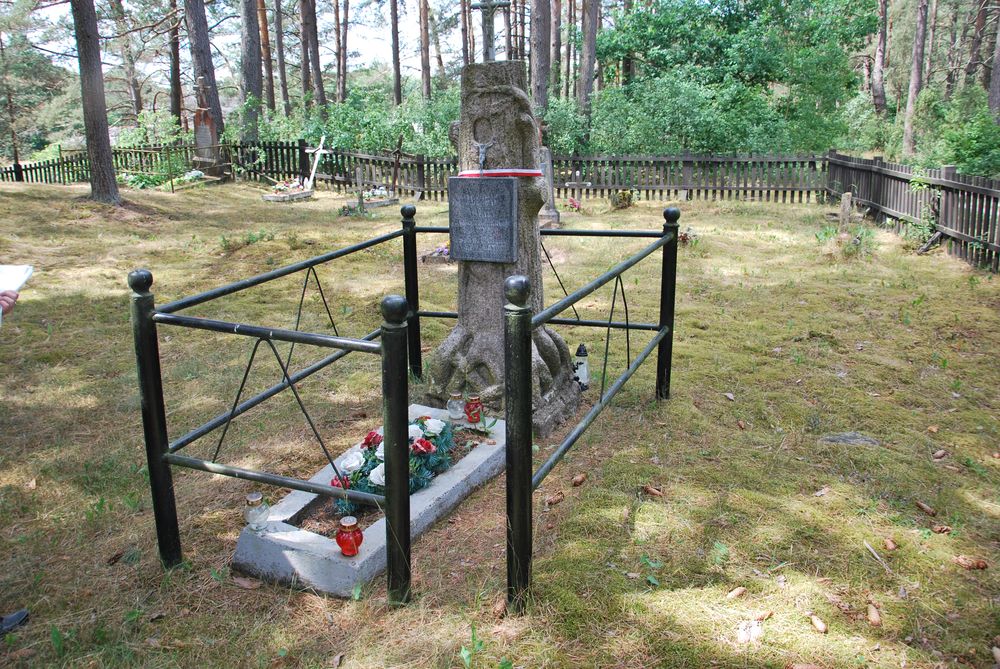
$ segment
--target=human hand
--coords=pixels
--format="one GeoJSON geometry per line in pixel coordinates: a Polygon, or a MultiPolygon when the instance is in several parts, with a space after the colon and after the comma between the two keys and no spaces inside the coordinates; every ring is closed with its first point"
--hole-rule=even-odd
{"type": "Polygon", "coordinates": [[[18,292],[14,291],[0,291],[0,310],[4,316],[5,315],[11,312],[19,296],[18,292]]]}

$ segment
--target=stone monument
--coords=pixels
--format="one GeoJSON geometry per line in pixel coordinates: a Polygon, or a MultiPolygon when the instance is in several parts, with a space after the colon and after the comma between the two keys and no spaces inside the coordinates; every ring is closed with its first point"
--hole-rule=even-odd
{"type": "Polygon", "coordinates": [[[208,106],[205,81],[203,77],[198,77],[196,89],[197,108],[194,114],[194,133],[195,149],[192,163],[197,169],[210,176],[220,176],[221,169],[220,165],[221,159],[218,132],[208,106]]]}
{"type": "Polygon", "coordinates": [[[545,190],[546,200],[538,216],[539,226],[544,229],[560,227],[560,217],[559,212],[555,205],[554,176],[553,166],[551,153],[549,147],[541,146],[539,150],[539,163],[542,171],[545,184],[545,190]]]}
{"type": "MultiPolygon", "coordinates": [[[[460,173],[479,183],[459,184],[465,193],[485,192],[492,206],[482,201],[479,220],[500,219],[508,222],[513,251],[511,256],[504,250],[491,261],[458,259],[458,324],[429,359],[426,373],[428,398],[442,406],[452,392],[479,394],[486,406],[498,411],[503,401],[504,369],[503,284],[508,276],[522,273],[532,281],[531,306],[537,312],[543,308],[542,274],[538,214],[545,197],[545,180],[540,176],[511,176],[525,171],[538,175],[538,129],[529,97],[525,93],[525,64],[516,60],[468,65],[461,74],[461,120],[452,126],[451,137],[457,149],[460,173]]],[[[533,381],[534,429],[544,436],[579,407],[579,386],[573,379],[572,356],[563,338],[545,327],[533,331],[533,381]]],[[[468,198],[463,205],[467,212],[476,202],[468,198]]]]}

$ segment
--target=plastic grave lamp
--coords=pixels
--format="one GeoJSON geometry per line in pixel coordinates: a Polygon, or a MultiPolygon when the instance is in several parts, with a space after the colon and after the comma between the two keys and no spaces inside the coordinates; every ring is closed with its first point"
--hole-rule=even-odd
{"type": "Polygon", "coordinates": [[[578,383],[581,390],[587,390],[589,387],[590,375],[588,361],[588,351],[582,342],[578,347],[575,355],[573,369],[574,367],[574,378],[578,383]]]}

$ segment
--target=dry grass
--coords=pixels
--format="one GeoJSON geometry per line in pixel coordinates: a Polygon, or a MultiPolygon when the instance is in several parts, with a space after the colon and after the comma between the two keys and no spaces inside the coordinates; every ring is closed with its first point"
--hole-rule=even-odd
{"type": "MultiPolygon", "coordinates": [[[[1000,284],[946,257],[915,257],[892,235],[879,233],[880,250],[871,260],[835,261],[823,255],[815,239],[824,209],[809,205],[684,204],[682,226],[694,226],[700,242],[681,253],[673,399],[652,402],[653,366],[643,368],[536,495],[535,601],[525,618],[498,620],[493,609],[504,588],[502,479],[487,485],[414,545],[415,603],[388,610],[381,580],[350,603],[277,587],[241,590],[226,570],[241,525],[239,501],[251,485],[188,471],[175,476],[186,566],[165,574],[158,565],[146,487],[127,311],[126,272],[139,265],[153,270],[161,303],[396,228],[397,212],[380,209],[372,219],[336,219],[342,200],[331,195],[289,206],[264,206],[250,187],[130,195],[139,204],[117,212],[84,202],[79,189],[4,186],[0,193],[0,259],[31,263],[40,269],[0,332],[0,555],[0,609],[32,608],[32,623],[7,638],[1,657],[6,664],[94,666],[330,666],[341,652],[345,667],[461,667],[460,648],[471,645],[472,625],[485,647],[473,658],[475,667],[497,667],[502,657],[524,667],[781,667],[796,660],[831,667],[930,667],[959,661],[986,668],[998,623],[1000,539],[1000,420],[1000,284]],[[878,448],[823,445],[819,435],[856,429],[882,441],[878,448]],[[760,643],[737,644],[736,626],[765,610],[773,611],[760,643]],[[950,561],[955,554],[979,555],[991,564],[986,571],[966,572],[950,561]],[[872,628],[863,616],[869,598],[881,606],[883,627],[872,628]],[[821,636],[808,625],[807,610],[827,621],[829,633],[821,636]],[[559,488],[566,501],[545,511],[541,500],[559,488]],[[867,540],[894,570],[891,576],[866,552],[867,540]],[[263,229],[264,239],[234,249],[233,241],[263,229]],[[939,510],[933,521],[914,507],[918,499],[939,510]],[[928,531],[935,521],[953,526],[950,536],[928,531]],[[641,493],[646,483],[663,486],[663,498],[641,493]],[[580,489],[568,484],[580,470],[591,476],[580,489]],[[901,547],[890,554],[881,545],[890,535],[901,547]],[[749,592],[729,601],[726,593],[740,584],[749,592]],[[942,447],[950,454],[937,464],[930,454],[942,447]]],[[[174,436],[229,407],[250,343],[162,327],[161,344],[171,431],[174,436]]],[[[281,396],[245,416],[226,439],[223,460],[305,477],[324,461],[289,397],[281,396]]],[[[345,447],[378,422],[377,360],[354,354],[306,383],[303,396],[332,448],[345,447]]],[[[399,244],[387,244],[320,270],[341,333],[357,336],[375,327],[380,296],[401,290],[399,244]]],[[[192,313],[285,326],[292,324],[301,276],[204,305],[192,313]]],[[[547,243],[566,282],[574,287],[643,245],[560,239],[547,243]]],[[[620,215],[594,210],[566,217],[575,226],[658,227],[659,205],[645,203],[620,215]]],[[[625,275],[633,320],[655,319],[655,261],[625,275]]],[[[453,307],[454,268],[421,268],[423,308],[453,307]]],[[[603,332],[562,328],[572,345],[586,340],[598,375],[603,332]]],[[[607,317],[609,289],[588,298],[581,316],[607,317]]],[[[251,393],[277,380],[274,362],[261,357],[251,393]]],[[[623,369],[625,349],[621,333],[613,337],[610,376],[623,369]]],[[[444,224],[443,206],[420,205],[420,223],[444,224]]],[[[307,329],[324,327],[318,304],[310,292],[307,329]]],[[[426,322],[428,341],[442,339],[448,323],[426,322]]],[[[205,440],[189,448],[202,456],[216,445],[205,440]]],[[[547,280],[549,302],[557,296],[555,281],[547,280]]],[[[540,458],[558,440],[540,443],[540,458]]],[[[299,348],[300,363],[316,354],[299,348]]]]}

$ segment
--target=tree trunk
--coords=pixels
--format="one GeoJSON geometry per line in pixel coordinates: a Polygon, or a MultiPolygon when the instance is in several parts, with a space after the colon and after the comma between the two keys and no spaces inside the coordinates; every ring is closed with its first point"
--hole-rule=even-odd
{"type": "Polygon", "coordinates": [[[969,56],[965,70],[965,78],[964,85],[968,87],[974,84],[976,73],[981,63],[981,50],[986,22],[989,0],[977,0],[978,8],[974,24],[974,30],[972,39],[970,43],[969,56]]]}
{"type": "Polygon", "coordinates": [[[17,116],[13,101],[13,95],[9,75],[9,70],[2,38],[2,34],[0,34],[0,74],[5,93],[5,103],[8,119],[8,125],[11,143],[12,155],[13,162],[15,166],[15,179],[19,181],[23,179],[23,174],[17,167],[20,161],[19,152],[19,143],[16,126],[17,116]]]}
{"type": "Polygon", "coordinates": [[[298,0],[299,15],[300,51],[300,75],[302,91],[303,107],[307,106],[312,102],[311,97],[312,86],[311,79],[310,54],[310,46],[308,34],[308,8],[309,0],[298,0]]]}
{"type": "Polygon", "coordinates": [[[429,14],[428,0],[418,0],[418,5],[420,36],[420,53],[422,94],[425,100],[430,100],[432,92],[430,59],[429,14]]]}
{"type": "Polygon", "coordinates": [[[343,0],[343,4],[341,22],[339,27],[340,35],[339,70],[341,74],[337,96],[339,101],[343,102],[347,99],[348,51],[349,0],[343,0]]]}
{"type": "Polygon", "coordinates": [[[888,0],[878,0],[879,8],[879,23],[876,46],[871,78],[871,92],[874,107],[878,115],[884,116],[886,111],[886,99],[884,77],[888,32],[888,0]]]}
{"type": "MultiPolygon", "coordinates": [[[[981,82],[984,90],[989,91],[992,79],[992,71],[997,65],[996,58],[991,58],[983,61],[982,76],[981,82]]],[[[997,39],[1000,39],[1000,8],[996,13],[995,22],[997,26],[997,30],[992,33],[992,38],[987,45],[986,52],[988,54],[995,53],[996,43],[997,39]]]]}
{"type": "Polygon", "coordinates": [[[97,201],[119,206],[121,200],[116,181],[108,129],[107,112],[97,20],[93,0],[70,0],[71,8],[75,29],[78,56],[82,103],[87,149],[90,167],[91,198],[97,201]]]}
{"type": "Polygon", "coordinates": [[[275,99],[272,57],[269,34],[269,24],[267,18],[267,11],[265,0],[257,0],[257,8],[262,60],[264,73],[263,86],[264,96],[267,106],[271,111],[275,111],[275,99]]]}
{"type": "Polygon", "coordinates": [[[277,60],[279,85],[285,114],[287,116],[291,114],[291,107],[288,88],[284,48],[283,18],[281,4],[281,0],[275,0],[274,14],[275,20],[275,44],[277,60]]]}
{"type": "Polygon", "coordinates": [[[551,35],[550,69],[551,89],[554,94],[558,96],[560,92],[561,78],[561,28],[562,0],[551,0],[551,21],[550,25],[551,35]]]}
{"type": "Polygon", "coordinates": [[[581,4],[583,29],[580,62],[580,69],[577,99],[580,112],[584,117],[589,118],[591,106],[591,95],[593,91],[596,61],[596,38],[598,23],[599,0],[582,0],[581,4]]]}
{"type": "Polygon", "coordinates": [[[203,0],[185,0],[185,17],[189,43],[194,71],[194,80],[203,79],[206,89],[205,94],[209,110],[218,135],[221,136],[224,129],[224,123],[216,80],[205,9],[203,0]]]}
{"type": "Polygon", "coordinates": [[[177,7],[177,0],[170,0],[171,24],[169,31],[170,63],[170,109],[179,129],[182,122],[183,98],[180,64],[180,44],[179,29],[180,17],[177,7]]]}
{"type": "Polygon", "coordinates": [[[990,110],[993,114],[995,121],[1000,125],[1000,18],[998,16],[996,37],[994,43],[993,58],[993,62],[990,81],[988,102],[990,110]]]}
{"type": "Polygon", "coordinates": [[[125,11],[121,0],[109,0],[109,7],[116,31],[121,35],[120,42],[117,46],[121,50],[122,66],[123,73],[133,114],[138,124],[138,115],[143,111],[143,102],[141,85],[138,78],[137,61],[131,40],[132,38],[131,27],[127,20],[125,11]]]}
{"type": "Polygon", "coordinates": [[[343,73],[341,65],[342,38],[340,27],[340,4],[339,0],[332,0],[332,4],[334,12],[334,33],[335,65],[336,75],[334,96],[337,102],[341,102],[340,96],[341,84],[341,80],[343,73]]]}
{"type": "Polygon", "coordinates": [[[468,65],[470,62],[469,37],[469,32],[468,0],[460,0],[459,5],[461,18],[462,56],[463,67],[468,65]]]}
{"type": "Polygon", "coordinates": [[[932,66],[934,58],[936,31],[937,27],[938,0],[930,0],[930,6],[928,16],[928,31],[926,52],[923,67],[923,73],[922,78],[925,86],[931,86],[932,66]]]}
{"type": "Polygon", "coordinates": [[[317,17],[315,0],[304,0],[307,12],[307,28],[310,68],[312,75],[312,86],[315,104],[325,108],[327,101],[323,77],[323,72],[319,54],[317,17]]]}
{"type": "Polygon", "coordinates": [[[253,142],[257,141],[262,94],[260,27],[258,23],[258,0],[240,0],[241,24],[241,95],[244,113],[242,132],[243,142],[253,142]]]}
{"type": "Polygon", "coordinates": [[[949,34],[949,46],[947,56],[947,72],[945,84],[944,101],[950,100],[957,85],[961,44],[958,38],[958,25],[960,13],[960,5],[956,2],[953,6],[949,34]]]}
{"type": "Polygon", "coordinates": [[[516,60],[516,54],[514,46],[515,43],[513,31],[517,25],[512,24],[511,13],[513,9],[513,5],[504,9],[503,15],[505,36],[505,55],[507,60],[516,60]]]}
{"type": "Polygon", "coordinates": [[[398,8],[398,0],[390,0],[391,36],[391,42],[393,70],[393,99],[394,105],[399,106],[402,102],[401,75],[400,56],[399,33],[398,8]]]}
{"type": "Polygon", "coordinates": [[[438,20],[434,12],[431,12],[429,16],[429,27],[431,35],[431,39],[435,52],[435,58],[438,72],[439,88],[442,90],[446,89],[448,85],[447,73],[445,67],[441,45],[438,20]]]}
{"type": "Polygon", "coordinates": [[[573,79],[573,32],[575,29],[575,0],[568,0],[567,11],[567,33],[566,46],[565,69],[565,88],[564,97],[569,98],[573,97],[572,83],[573,79]]]}
{"type": "Polygon", "coordinates": [[[551,20],[551,9],[549,0],[532,0],[531,25],[531,80],[532,98],[535,113],[539,118],[543,117],[548,105],[548,91],[550,76],[551,20]]]}
{"type": "Polygon", "coordinates": [[[916,21],[912,57],[911,72],[907,102],[904,120],[903,151],[904,156],[912,156],[915,151],[915,142],[913,126],[913,118],[919,94],[922,89],[922,76],[927,26],[928,0],[918,0],[916,21]]]}
{"type": "MultiPolygon", "coordinates": [[[[621,65],[621,81],[623,85],[627,85],[633,80],[635,72],[635,60],[629,54],[623,57],[621,65]]],[[[633,8],[633,0],[624,0],[624,14],[627,18],[632,12],[633,8]]]]}
{"type": "Polygon", "coordinates": [[[523,60],[527,58],[526,23],[526,8],[527,0],[518,0],[519,4],[519,8],[518,21],[519,25],[518,32],[518,55],[519,59],[523,60]]]}

